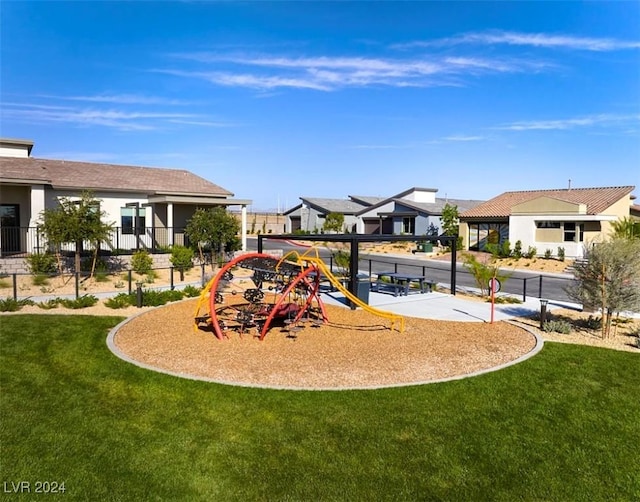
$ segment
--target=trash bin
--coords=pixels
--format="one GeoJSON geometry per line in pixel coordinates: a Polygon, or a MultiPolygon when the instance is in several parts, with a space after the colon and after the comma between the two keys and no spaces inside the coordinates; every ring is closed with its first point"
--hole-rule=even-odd
{"type": "Polygon", "coordinates": [[[356,295],[358,299],[367,304],[369,304],[369,295],[371,283],[370,282],[370,277],[366,274],[358,274],[356,277],[356,295]]]}
{"type": "Polygon", "coordinates": [[[433,252],[433,243],[429,242],[425,242],[421,244],[423,245],[423,247],[422,251],[426,253],[430,253],[433,252]]]}

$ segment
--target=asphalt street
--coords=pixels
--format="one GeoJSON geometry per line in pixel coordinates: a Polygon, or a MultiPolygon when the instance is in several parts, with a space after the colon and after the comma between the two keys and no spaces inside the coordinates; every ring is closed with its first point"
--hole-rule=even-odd
{"type": "MultiPolygon", "coordinates": [[[[359,272],[370,276],[383,271],[394,271],[402,273],[423,275],[443,286],[448,287],[451,281],[451,266],[450,262],[403,255],[361,253],[359,257],[359,272]]],[[[570,274],[555,274],[504,269],[509,278],[501,283],[501,292],[518,296],[522,299],[531,298],[542,298],[566,302],[572,301],[564,289],[574,281],[570,274]]],[[[459,264],[456,267],[456,286],[458,290],[472,290],[477,289],[475,279],[463,265],[459,264]]],[[[280,250],[284,253],[294,250],[301,251],[306,250],[301,245],[280,240],[270,240],[267,238],[263,240],[263,252],[280,250]]],[[[331,250],[320,244],[318,250],[320,256],[328,265],[332,264],[331,250]]],[[[249,250],[257,250],[257,239],[249,238],[247,243],[249,250]]]]}

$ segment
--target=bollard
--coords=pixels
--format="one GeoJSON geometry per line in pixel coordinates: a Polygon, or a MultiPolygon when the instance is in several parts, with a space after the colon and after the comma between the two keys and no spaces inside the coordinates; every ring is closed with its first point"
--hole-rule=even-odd
{"type": "Polygon", "coordinates": [[[546,321],[548,300],[544,299],[540,299],[540,330],[544,330],[544,324],[546,321]]]}
{"type": "Polygon", "coordinates": [[[143,294],[142,287],[143,283],[141,281],[137,281],[136,284],[136,302],[137,308],[141,308],[143,304],[143,294]]]}

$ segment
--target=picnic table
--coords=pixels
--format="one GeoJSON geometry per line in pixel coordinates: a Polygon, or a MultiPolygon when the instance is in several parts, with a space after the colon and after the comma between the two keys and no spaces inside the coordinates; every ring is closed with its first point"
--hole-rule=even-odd
{"type": "Polygon", "coordinates": [[[378,272],[376,281],[372,282],[371,290],[377,292],[384,292],[385,290],[393,292],[394,296],[407,296],[409,292],[412,283],[417,283],[420,293],[431,292],[435,285],[435,281],[429,279],[425,276],[394,272],[385,271],[378,272]]]}

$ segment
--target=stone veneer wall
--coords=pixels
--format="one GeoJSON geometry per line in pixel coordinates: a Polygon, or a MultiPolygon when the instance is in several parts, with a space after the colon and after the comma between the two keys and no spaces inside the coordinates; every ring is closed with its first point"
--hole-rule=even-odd
{"type": "MultiPolygon", "coordinates": [[[[29,272],[28,266],[25,258],[0,258],[0,274],[11,274],[15,273],[22,274],[28,274],[29,272]]],[[[150,255],[153,260],[153,268],[158,269],[167,268],[171,267],[170,256],[172,255],[168,254],[156,254],[150,255]]],[[[130,268],[132,255],[121,255],[110,258],[117,259],[122,269],[126,270],[130,268]]]]}

